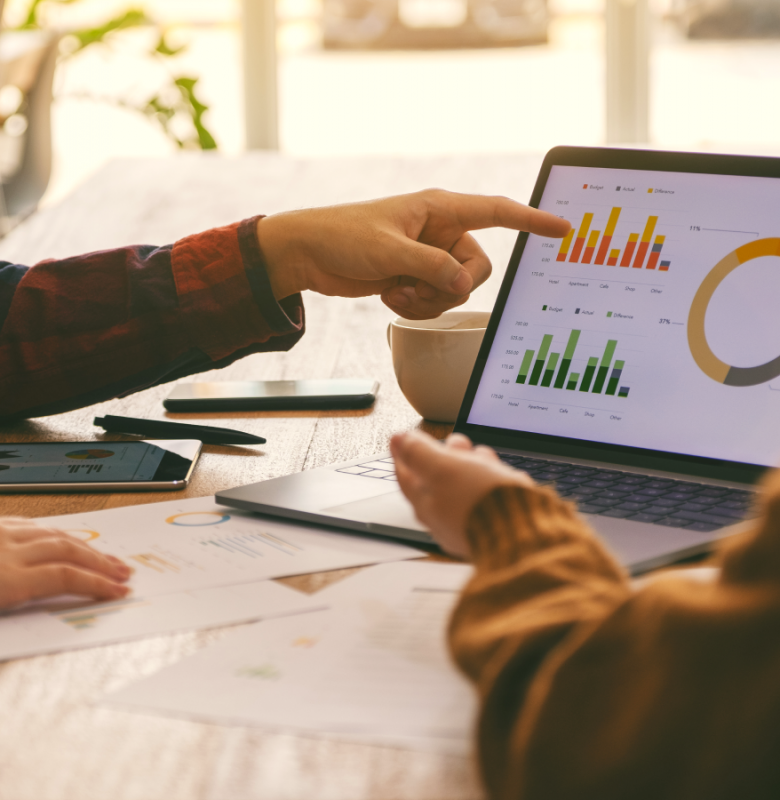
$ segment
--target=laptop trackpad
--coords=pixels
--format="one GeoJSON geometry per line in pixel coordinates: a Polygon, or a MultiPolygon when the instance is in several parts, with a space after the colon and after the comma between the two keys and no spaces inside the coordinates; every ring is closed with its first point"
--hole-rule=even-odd
{"type": "Polygon", "coordinates": [[[416,519],[411,505],[400,491],[396,491],[322,509],[323,513],[361,522],[376,523],[397,528],[415,530],[427,532],[427,528],[416,519]]]}

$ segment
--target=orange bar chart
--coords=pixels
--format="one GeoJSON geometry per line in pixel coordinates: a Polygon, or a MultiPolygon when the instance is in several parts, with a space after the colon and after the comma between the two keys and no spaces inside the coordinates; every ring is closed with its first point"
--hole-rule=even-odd
{"type": "Polygon", "coordinates": [[[574,229],[572,228],[563,240],[556,260],[559,261],[565,261],[569,251],[574,234],[574,229]]]}
{"type": "Polygon", "coordinates": [[[585,243],[585,238],[588,233],[594,214],[592,213],[585,213],[582,222],[578,231],[573,250],[569,258],[569,262],[578,262],[585,243]]]}
{"type": "Polygon", "coordinates": [[[632,255],[633,255],[640,235],[636,233],[631,233],[629,237],[623,256],[620,262],[620,267],[628,267],[630,264],[632,255]]]}
{"type": "Polygon", "coordinates": [[[595,264],[599,265],[603,265],[610,244],[622,209],[618,207],[614,207],[611,211],[598,252],[596,257],[595,264]]]}
{"type": "Polygon", "coordinates": [[[632,267],[635,268],[642,268],[644,261],[658,218],[657,216],[650,216],[646,224],[632,267]]]}
{"type": "Polygon", "coordinates": [[[659,261],[666,239],[666,235],[657,235],[653,238],[659,217],[652,215],[648,217],[641,236],[638,232],[629,233],[624,249],[611,247],[615,233],[623,208],[614,206],[610,211],[603,233],[595,228],[591,230],[595,212],[584,213],[581,223],[577,229],[572,228],[561,243],[556,259],[560,262],[568,261],[574,263],[640,268],[663,272],[668,271],[671,265],[671,261],[659,261]]]}
{"type": "Polygon", "coordinates": [[[590,264],[592,259],[596,244],[597,244],[600,233],[600,231],[595,230],[590,233],[581,263],[586,264],[590,264]]]}
{"type": "Polygon", "coordinates": [[[660,235],[656,237],[652,247],[646,268],[652,270],[656,269],[662,248],[665,241],[665,236],[660,235]]]}

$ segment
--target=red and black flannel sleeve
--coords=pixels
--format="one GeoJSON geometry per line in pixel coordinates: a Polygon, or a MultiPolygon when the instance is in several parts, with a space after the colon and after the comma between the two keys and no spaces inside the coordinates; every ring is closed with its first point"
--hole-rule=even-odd
{"type": "Polygon", "coordinates": [[[59,260],[43,261],[32,268],[0,261],[0,420],[55,414],[133,392],[191,374],[228,365],[239,358],[257,352],[290,349],[304,333],[304,312],[300,294],[277,302],[272,292],[256,230],[257,217],[226,227],[205,231],[164,247],[132,246],[59,260]]]}

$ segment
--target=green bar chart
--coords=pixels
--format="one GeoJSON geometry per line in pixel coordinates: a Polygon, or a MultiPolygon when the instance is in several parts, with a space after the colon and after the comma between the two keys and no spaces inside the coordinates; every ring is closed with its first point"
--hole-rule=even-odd
{"type": "Polygon", "coordinates": [[[521,384],[526,382],[529,373],[533,362],[534,350],[526,350],[516,382],[521,384]]]}
{"type": "Polygon", "coordinates": [[[624,361],[620,360],[617,360],[610,376],[605,394],[614,396],[618,388],[619,380],[621,376],[624,365],[624,361]]]}
{"type": "Polygon", "coordinates": [[[585,392],[589,391],[594,374],[598,364],[598,358],[592,356],[588,361],[579,389],[581,392],[585,392]]]}
{"type": "Polygon", "coordinates": [[[538,350],[526,349],[515,383],[557,389],[615,396],[624,398],[628,397],[630,388],[620,384],[625,365],[625,360],[613,360],[618,346],[618,339],[608,339],[601,356],[578,356],[579,363],[584,363],[584,368],[577,372],[569,372],[579,344],[582,330],[574,328],[569,334],[562,356],[558,346],[551,352],[554,345],[555,334],[544,334],[538,350]]]}
{"type": "Polygon", "coordinates": [[[562,362],[555,381],[554,388],[563,388],[565,381],[581,332],[580,330],[572,330],[564,353],[562,362]]]}
{"type": "Polygon", "coordinates": [[[556,366],[559,358],[559,353],[552,353],[549,358],[547,364],[542,380],[541,385],[547,387],[551,385],[554,372],[556,366]]]}
{"type": "Polygon", "coordinates": [[[600,363],[592,391],[595,393],[601,393],[606,379],[610,364],[612,360],[617,343],[617,340],[609,340],[606,347],[600,363]]]}
{"type": "Polygon", "coordinates": [[[533,369],[529,383],[532,385],[538,385],[551,344],[553,339],[553,335],[546,334],[543,338],[533,369]]]}

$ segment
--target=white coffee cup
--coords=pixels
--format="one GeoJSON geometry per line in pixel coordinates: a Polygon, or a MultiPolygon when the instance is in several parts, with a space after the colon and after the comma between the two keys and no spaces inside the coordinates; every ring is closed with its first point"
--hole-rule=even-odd
{"type": "Polygon", "coordinates": [[[450,311],[435,319],[415,321],[398,318],[388,325],[388,342],[391,348],[395,373],[402,392],[413,408],[427,420],[441,422],[455,422],[490,316],[490,312],[470,311],[450,311]]]}

